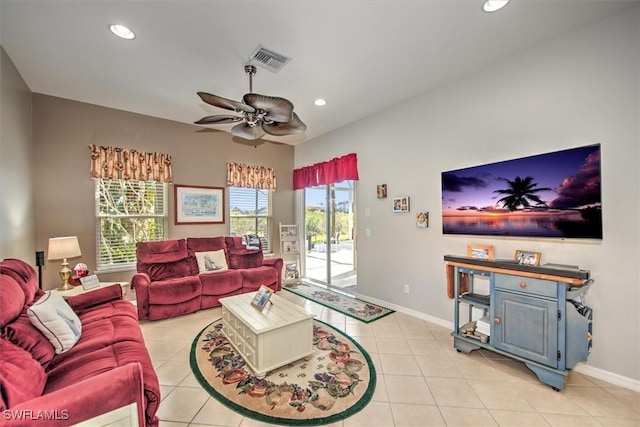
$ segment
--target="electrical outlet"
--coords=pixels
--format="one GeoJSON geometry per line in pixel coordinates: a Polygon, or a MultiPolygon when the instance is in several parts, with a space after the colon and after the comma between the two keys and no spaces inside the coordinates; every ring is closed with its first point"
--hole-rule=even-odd
{"type": "Polygon", "coordinates": [[[404,284],[404,293],[409,294],[410,292],[410,288],[408,284],[404,284]]]}

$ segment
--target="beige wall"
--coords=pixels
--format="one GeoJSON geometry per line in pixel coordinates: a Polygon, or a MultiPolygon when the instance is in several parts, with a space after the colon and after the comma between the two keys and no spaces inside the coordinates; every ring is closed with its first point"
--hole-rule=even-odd
{"type": "Polygon", "coordinates": [[[0,48],[0,115],[1,119],[0,126],[0,259],[12,257],[23,259],[35,264],[33,196],[32,161],[33,153],[31,139],[31,92],[3,48],[0,48]]]}
{"type": "Polygon", "coordinates": [[[636,278],[640,275],[640,137],[639,132],[640,4],[505,60],[482,71],[436,89],[296,147],[296,167],[303,166],[351,152],[357,152],[360,178],[357,188],[358,212],[358,292],[404,311],[451,326],[454,307],[446,295],[444,254],[465,255],[467,244],[494,245],[496,258],[510,259],[517,248],[542,252],[542,262],[575,265],[590,270],[595,281],[585,300],[594,310],[594,343],[588,363],[579,367],[588,373],[640,391],[640,287],[636,278]],[[597,143],[601,144],[604,239],[598,240],[518,238],[442,235],[441,172],[597,143]],[[411,215],[392,214],[390,197],[411,196],[411,215]],[[426,229],[415,229],[415,211],[430,211],[430,226],[426,229]],[[376,199],[376,184],[388,184],[388,199],[376,199]],[[409,284],[411,293],[403,293],[403,284],[409,284]]]}
{"type": "MultiPolygon", "coordinates": [[[[72,268],[78,262],[83,261],[93,270],[96,266],[94,181],[89,177],[90,161],[89,144],[106,145],[172,154],[174,184],[225,187],[227,161],[259,165],[275,168],[279,179],[274,198],[274,227],[279,221],[288,222],[293,221],[293,194],[291,178],[293,165],[293,146],[268,143],[255,147],[232,142],[230,133],[222,132],[199,132],[199,127],[34,93],[33,104],[33,132],[35,155],[35,165],[36,247],[46,248],[49,237],[78,235],[83,256],[69,261],[72,268]]],[[[226,204],[225,225],[174,225],[173,200],[173,185],[169,191],[169,238],[228,235],[228,199],[226,204]]],[[[44,289],[53,288],[58,284],[59,261],[47,261],[44,275],[44,289]]],[[[134,272],[99,274],[101,280],[128,280],[134,272]]]]}

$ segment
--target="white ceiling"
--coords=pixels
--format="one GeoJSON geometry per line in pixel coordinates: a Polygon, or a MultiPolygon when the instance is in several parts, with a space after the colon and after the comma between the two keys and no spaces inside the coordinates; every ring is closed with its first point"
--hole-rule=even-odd
{"type": "Polygon", "coordinates": [[[248,79],[242,68],[258,45],[293,58],[277,75],[259,68],[253,82],[253,92],[287,98],[294,103],[296,112],[309,128],[304,135],[269,139],[292,144],[306,141],[443,84],[485,68],[495,62],[632,5],[638,0],[513,0],[500,12],[488,14],[481,11],[482,0],[419,0],[405,1],[263,0],[257,1],[181,0],[167,1],[135,0],[124,1],[0,0],[0,41],[32,91],[190,124],[206,115],[229,113],[203,103],[195,93],[200,90],[239,101],[248,90],[248,79]],[[128,25],[138,36],[132,41],[119,40],[107,30],[112,22],[128,25]],[[319,97],[327,99],[327,106],[317,108],[312,102],[319,97]]]}

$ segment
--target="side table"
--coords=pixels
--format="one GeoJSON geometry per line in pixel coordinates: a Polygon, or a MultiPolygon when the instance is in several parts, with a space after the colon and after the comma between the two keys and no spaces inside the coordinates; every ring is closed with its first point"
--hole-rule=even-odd
{"type": "Polygon", "coordinates": [[[114,284],[120,284],[122,289],[123,299],[126,299],[127,292],[129,287],[129,282],[100,282],[100,286],[93,289],[88,290],[84,290],[84,288],[80,285],[76,286],[72,289],[65,291],[60,291],[56,289],[52,290],[58,293],[64,297],[73,296],[96,290],[102,288],[110,286],[114,284]]]}

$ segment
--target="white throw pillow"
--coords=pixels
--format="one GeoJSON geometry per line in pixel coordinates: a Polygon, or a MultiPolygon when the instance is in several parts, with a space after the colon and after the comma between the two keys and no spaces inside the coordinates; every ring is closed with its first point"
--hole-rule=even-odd
{"type": "Polygon", "coordinates": [[[223,271],[228,270],[228,267],[225,255],[225,252],[222,248],[221,250],[205,252],[196,252],[195,254],[200,274],[214,273],[223,271]]]}
{"type": "Polygon", "coordinates": [[[61,354],[73,347],[80,338],[82,330],[82,324],[78,317],[61,295],[56,292],[47,291],[42,297],[27,310],[27,314],[32,324],[45,335],[54,347],[56,354],[61,354]]]}

